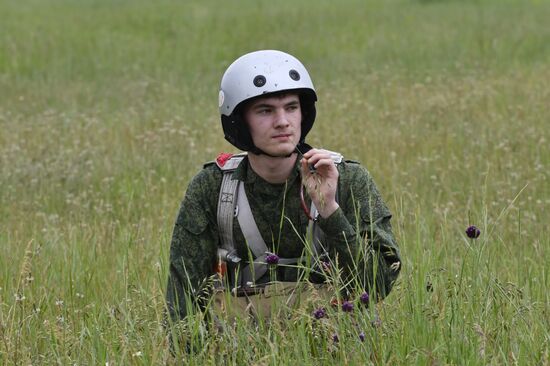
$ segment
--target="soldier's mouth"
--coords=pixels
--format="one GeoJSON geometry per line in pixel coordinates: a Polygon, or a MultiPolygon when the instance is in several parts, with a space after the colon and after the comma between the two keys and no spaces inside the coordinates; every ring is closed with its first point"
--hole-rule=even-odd
{"type": "Polygon", "coordinates": [[[271,138],[278,139],[287,139],[291,137],[293,135],[291,134],[279,134],[274,136],[271,138]]]}

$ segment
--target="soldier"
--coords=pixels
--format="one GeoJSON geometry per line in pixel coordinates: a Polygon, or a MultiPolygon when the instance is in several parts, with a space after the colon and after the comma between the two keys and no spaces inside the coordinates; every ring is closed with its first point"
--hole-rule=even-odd
{"type": "Polygon", "coordinates": [[[310,147],[305,140],[315,121],[317,95],[307,70],[295,57],[280,51],[263,50],[243,55],[230,65],[223,76],[219,96],[219,108],[225,138],[233,145],[246,153],[236,155],[220,154],[215,162],[207,164],[190,182],[177,217],[171,242],[167,302],[172,320],[184,318],[191,307],[201,303],[197,301],[208,287],[208,279],[223,276],[222,287],[234,295],[246,298],[248,303],[275,280],[287,283],[305,282],[322,285],[327,279],[324,271],[328,264],[340,268],[344,280],[354,279],[354,289],[340,289],[345,296],[359,287],[377,301],[388,294],[400,270],[400,256],[390,223],[391,215],[367,170],[356,162],[342,159],[340,154],[310,147]]]}

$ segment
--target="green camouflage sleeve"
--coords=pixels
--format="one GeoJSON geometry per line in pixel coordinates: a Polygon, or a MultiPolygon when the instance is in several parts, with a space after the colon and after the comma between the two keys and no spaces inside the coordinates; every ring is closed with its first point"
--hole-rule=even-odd
{"type": "Polygon", "coordinates": [[[218,235],[215,224],[217,195],[221,178],[216,176],[214,169],[205,169],[193,178],[189,185],[179,211],[175,224],[171,241],[170,254],[169,274],[166,298],[171,320],[183,319],[187,314],[189,309],[194,306],[199,298],[205,280],[213,274],[218,243],[218,235]]]}
{"type": "Polygon", "coordinates": [[[380,299],[386,296],[390,291],[401,269],[401,262],[398,247],[390,225],[391,214],[383,200],[369,172],[359,164],[350,161],[340,165],[339,196],[339,202],[340,208],[328,218],[319,220],[319,226],[323,231],[332,255],[338,257],[339,264],[344,270],[346,275],[359,274],[360,285],[370,293],[376,293],[380,299]]]}

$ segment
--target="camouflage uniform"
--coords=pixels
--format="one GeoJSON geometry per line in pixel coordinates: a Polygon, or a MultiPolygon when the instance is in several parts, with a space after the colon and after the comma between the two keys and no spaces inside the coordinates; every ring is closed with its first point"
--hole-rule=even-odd
{"type": "MultiPolygon", "coordinates": [[[[318,224],[324,235],[324,242],[329,248],[331,259],[338,258],[339,267],[350,269],[352,260],[356,255],[364,238],[368,238],[368,244],[377,253],[378,263],[376,267],[376,286],[379,298],[386,296],[391,289],[400,269],[400,256],[390,223],[391,215],[368,171],[357,162],[346,161],[338,165],[339,177],[337,195],[340,208],[326,219],[319,217],[318,224]]],[[[170,270],[167,293],[167,301],[172,319],[183,318],[186,314],[186,297],[193,299],[201,283],[213,274],[217,258],[217,250],[220,244],[217,221],[218,198],[223,174],[215,164],[208,164],[190,182],[175,224],[170,251],[170,270]]],[[[301,181],[299,155],[295,167],[285,184],[270,184],[255,173],[245,157],[233,174],[233,179],[242,180],[257,225],[268,248],[274,253],[286,258],[299,257],[303,251],[303,240],[309,222],[300,204],[299,192],[301,181]]],[[[250,257],[238,221],[234,220],[234,237],[238,254],[244,260],[250,257]]],[[[373,259],[363,262],[366,289],[372,287],[373,259]]],[[[296,271],[283,271],[277,275],[279,280],[296,281],[296,271]]]]}

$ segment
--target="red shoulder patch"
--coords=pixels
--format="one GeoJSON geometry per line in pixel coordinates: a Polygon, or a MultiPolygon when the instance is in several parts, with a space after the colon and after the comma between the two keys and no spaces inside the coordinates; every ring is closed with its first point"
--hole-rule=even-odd
{"type": "Polygon", "coordinates": [[[233,155],[234,154],[228,153],[221,153],[217,156],[216,160],[217,164],[221,167],[223,167],[226,163],[233,155]]]}

